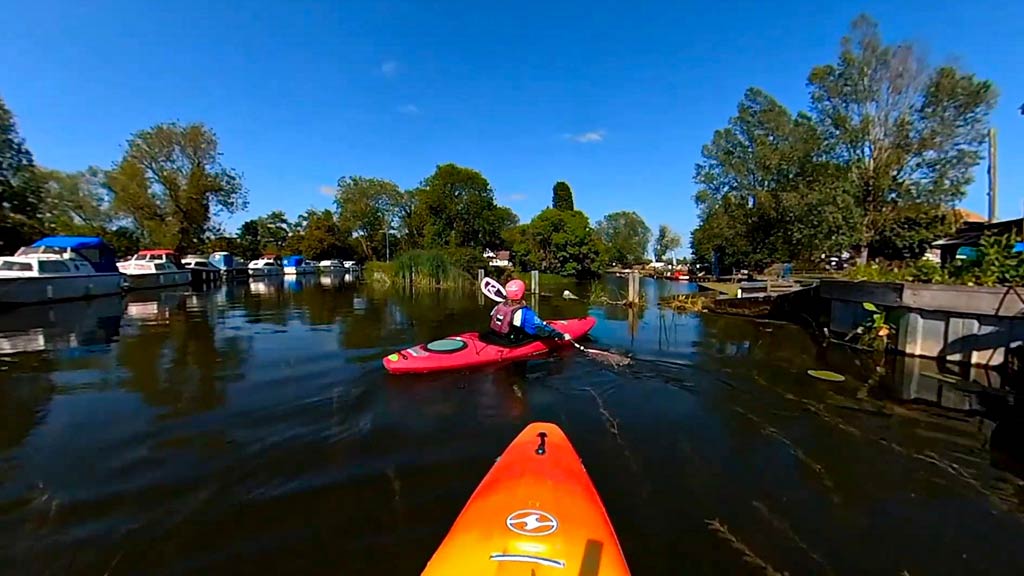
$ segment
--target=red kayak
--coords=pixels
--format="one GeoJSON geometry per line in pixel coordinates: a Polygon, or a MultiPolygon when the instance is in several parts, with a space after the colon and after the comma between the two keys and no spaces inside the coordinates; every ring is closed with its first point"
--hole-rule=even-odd
{"type": "MultiPolygon", "coordinates": [[[[491,343],[478,332],[470,332],[415,346],[392,354],[383,359],[383,365],[390,373],[421,373],[469,368],[486,365],[515,361],[543,354],[572,344],[567,342],[550,339],[534,340],[512,347],[491,343]]],[[[561,332],[568,334],[574,339],[586,335],[596,323],[595,317],[585,317],[572,319],[546,321],[549,325],[561,332]]]]}

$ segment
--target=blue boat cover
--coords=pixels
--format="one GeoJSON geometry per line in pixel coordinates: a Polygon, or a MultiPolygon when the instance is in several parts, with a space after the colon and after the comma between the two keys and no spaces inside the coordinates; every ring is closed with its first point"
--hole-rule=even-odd
{"type": "Polygon", "coordinates": [[[41,239],[34,243],[31,247],[46,247],[70,249],[89,261],[98,273],[115,273],[119,272],[116,265],[117,259],[113,249],[99,237],[71,236],[54,236],[41,239]]]}
{"type": "Polygon", "coordinates": [[[305,258],[300,255],[292,255],[284,258],[284,266],[302,266],[305,262],[305,258]]]}

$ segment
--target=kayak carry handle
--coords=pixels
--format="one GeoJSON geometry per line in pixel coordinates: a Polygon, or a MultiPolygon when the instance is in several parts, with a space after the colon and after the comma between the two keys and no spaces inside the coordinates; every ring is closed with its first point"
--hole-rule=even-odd
{"type": "Polygon", "coordinates": [[[546,444],[547,432],[540,432],[536,435],[539,439],[539,444],[535,451],[536,454],[541,456],[546,454],[546,444]]]}

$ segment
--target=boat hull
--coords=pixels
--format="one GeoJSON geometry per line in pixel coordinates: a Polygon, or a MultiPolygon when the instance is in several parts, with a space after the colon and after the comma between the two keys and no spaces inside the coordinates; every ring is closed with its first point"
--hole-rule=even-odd
{"type": "Polygon", "coordinates": [[[190,282],[194,285],[206,285],[219,283],[223,277],[222,273],[220,270],[213,268],[187,268],[191,276],[190,282]]]}
{"type": "Polygon", "coordinates": [[[192,273],[188,270],[169,270],[146,273],[129,274],[125,275],[126,282],[128,290],[139,290],[186,285],[190,283],[192,279],[192,273]]]}
{"type": "Polygon", "coordinates": [[[122,291],[124,277],[119,272],[81,275],[17,277],[0,277],[0,305],[16,305],[71,300],[116,294],[122,291]]]}
{"type": "Polygon", "coordinates": [[[248,268],[249,276],[254,278],[274,276],[280,276],[283,274],[283,270],[278,267],[260,267],[256,268],[248,268]]]}
{"type": "Polygon", "coordinates": [[[437,576],[454,574],[532,576],[588,574],[606,576],[627,576],[629,572],[616,535],[599,496],[567,437],[557,425],[546,423],[533,423],[526,427],[508,447],[487,474],[455,521],[450,531],[423,571],[423,576],[437,576]]]}
{"type": "MultiPolygon", "coordinates": [[[[462,369],[521,360],[540,355],[572,345],[566,342],[552,339],[535,340],[513,347],[503,346],[487,342],[477,331],[453,336],[442,340],[415,346],[392,354],[382,360],[385,369],[394,374],[432,372],[462,369]],[[452,347],[461,346],[459,350],[437,352],[439,342],[452,347]]],[[[578,338],[588,333],[596,323],[596,319],[592,317],[547,321],[556,329],[573,337],[578,338]]]]}
{"type": "Polygon", "coordinates": [[[312,266],[284,266],[284,275],[299,275],[312,274],[316,272],[316,268],[312,266]]]}

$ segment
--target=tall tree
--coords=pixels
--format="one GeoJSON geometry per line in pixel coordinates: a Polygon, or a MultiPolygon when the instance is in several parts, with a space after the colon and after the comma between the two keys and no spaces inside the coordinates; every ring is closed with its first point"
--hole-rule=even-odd
{"type": "Polygon", "coordinates": [[[827,157],[845,168],[856,210],[855,247],[864,261],[873,243],[908,211],[947,210],[964,198],[985,143],[989,116],[998,99],[994,85],[950,66],[931,68],[911,44],[885,45],[876,22],[864,14],[854,21],[849,34],[842,39],[838,63],[814,67],[809,76],[812,112],[825,137],[827,157]]]}
{"type": "Polygon", "coordinates": [[[322,260],[330,258],[346,258],[351,256],[351,245],[347,240],[351,238],[351,233],[346,234],[338,223],[333,212],[329,210],[318,210],[311,208],[297,218],[292,234],[289,240],[289,247],[294,247],[293,252],[301,254],[312,260],[322,260]]]}
{"type": "Polygon", "coordinates": [[[335,200],[338,211],[338,223],[341,228],[352,232],[360,246],[363,256],[371,260],[383,254],[389,241],[388,237],[396,222],[402,197],[401,189],[395,183],[388,180],[358,176],[350,176],[339,178],[335,200]]]}
{"type": "Polygon", "coordinates": [[[130,139],[124,156],[107,174],[107,184],[113,195],[113,207],[120,213],[134,220],[145,241],[155,246],[169,247],[184,253],[200,247],[211,228],[214,214],[231,214],[245,208],[247,195],[239,174],[221,163],[218,141],[214,133],[201,124],[164,123],[136,133],[130,139]]]}
{"type": "Polygon", "coordinates": [[[285,250],[290,235],[291,225],[284,211],[276,210],[262,216],[243,222],[237,234],[238,248],[242,257],[252,260],[266,253],[281,255],[285,250]]]}
{"type": "Polygon", "coordinates": [[[699,186],[694,198],[700,212],[700,223],[692,237],[693,254],[698,261],[709,262],[716,255],[721,266],[762,268],[773,262],[809,259],[812,254],[843,249],[849,245],[853,207],[843,187],[845,180],[842,172],[836,165],[818,160],[822,144],[821,134],[807,114],[793,115],[771,96],[756,88],[747,89],[727,127],[715,132],[710,142],[702,147],[702,161],[696,165],[694,181],[699,186]]]}
{"type": "Polygon", "coordinates": [[[42,186],[33,157],[19,133],[13,115],[0,98],[0,254],[11,253],[26,243],[41,230],[36,220],[39,212],[39,202],[42,195],[42,186]]]}
{"type": "Polygon", "coordinates": [[[39,169],[45,192],[42,199],[41,214],[44,225],[51,234],[88,235],[101,234],[116,219],[109,207],[110,200],[108,191],[104,186],[105,175],[99,168],[91,167],[84,171],[78,172],[64,172],[59,170],[39,169]]]}
{"type": "Polygon", "coordinates": [[[528,223],[506,231],[506,241],[512,248],[516,262],[522,268],[567,276],[588,277],[596,275],[600,268],[600,246],[599,241],[586,215],[579,211],[570,211],[548,208],[539,213],[528,223]]]}
{"type": "Polygon", "coordinates": [[[573,194],[569,185],[563,181],[559,181],[554,184],[553,189],[552,207],[559,210],[574,211],[574,204],[573,194]]]}
{"type": "Polygon", "coordinates": [[[667,225],[661,224],[658,229],[658,232],[654,241],[653,250],[655,261],[663,261],[666,255],[673,252],[681,247],[682,242],[680,236],[676,233],[667,225]]]}
{"type": "Polygon", "coordinates": [[[598,221],[595,228],[598,236],[603,242],[605,251],[604,256],[608,263],[629,266],[645,262],[647,250],[651,243],[652,233],[650,229],[639,215],[631,211],[620,211],[608,214],[602,219],[598,221]]]}
{"type": "Polygon", "coordinates": [[[411,236],[421,240],[424,247],[443,248],[468,247],[479,248],[496,247],[501,244],[504,229],[515,222],[514,215],[510,210],[496,204],[494,192],[486,178],[479,171],[449,163],[437,166],[435,172],[423,180],[418,188],[412,192],[412,203],[405,225],[411,236]]]}

